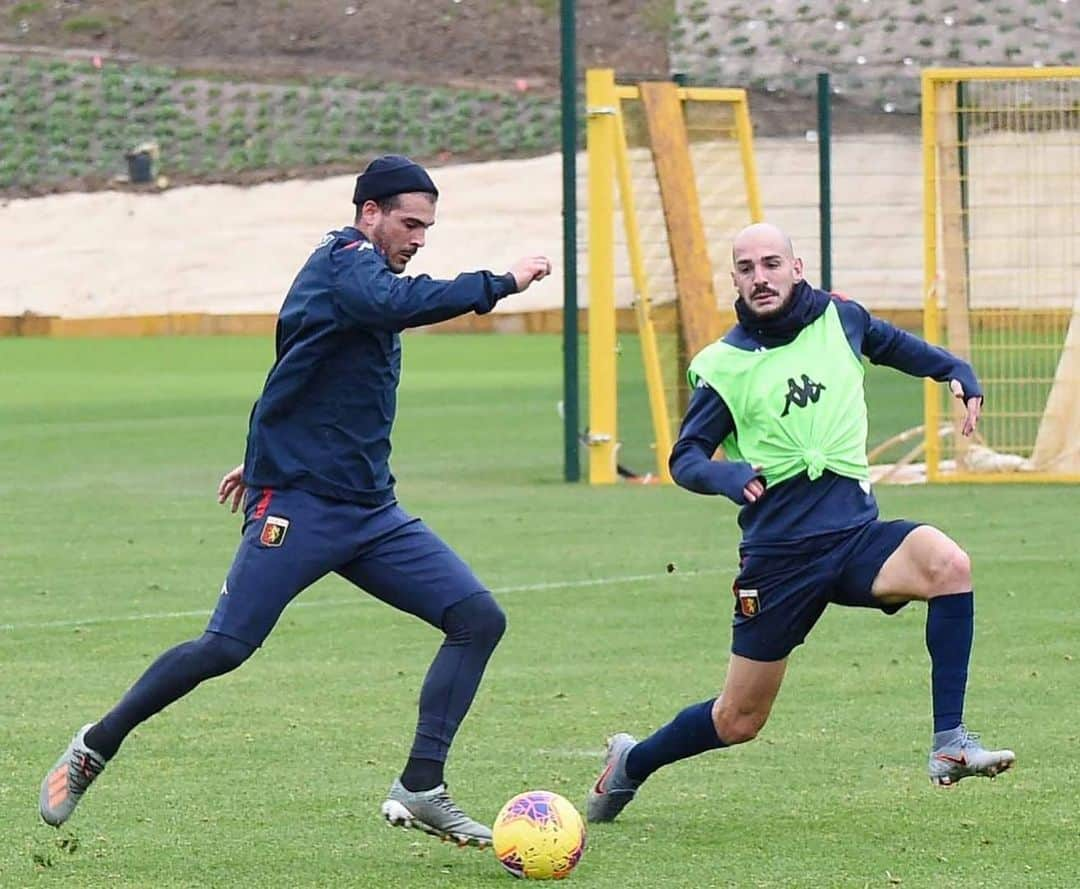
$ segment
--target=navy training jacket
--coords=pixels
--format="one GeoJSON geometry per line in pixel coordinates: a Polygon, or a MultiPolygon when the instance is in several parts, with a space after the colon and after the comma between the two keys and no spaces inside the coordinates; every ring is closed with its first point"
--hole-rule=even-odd
{"type": "Polygon", "coordinates": [[[512,274],[498,276],[486,271],[464,273],[449,281],[395,275],[377,249],[353,226],[326,234],[295,278],[280,311],[276,329],[276,359],[251,414],[244,464],[244,483],[254,488],[299,488],[324,497],[377,506],[394,500],[394,478],[388,465],[401,364],[400,331],[445,320],[470,312],[488,313],[500,299],[517,291],[512,274]]]}

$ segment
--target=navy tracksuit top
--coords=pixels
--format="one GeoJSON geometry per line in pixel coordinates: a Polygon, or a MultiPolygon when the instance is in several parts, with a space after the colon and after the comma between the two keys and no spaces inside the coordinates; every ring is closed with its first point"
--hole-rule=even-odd
{"type": "Polygon", "coordinates": [[[388,465],[401,364],[400,331],[445,320],[470,312],[487,313],[499,299],[517,291],[512,274],[500,276],[484,271],[461,274],[451,281],[394,275],[379,251],[352,226],[326,234],[295,278],[279,314],[276,331],[276,358],[251,415],[244,465],[244,482],[251,487],[274,488],[296,487],[329,498],[377,506],[394,500],[394,478],[388,465]]]}

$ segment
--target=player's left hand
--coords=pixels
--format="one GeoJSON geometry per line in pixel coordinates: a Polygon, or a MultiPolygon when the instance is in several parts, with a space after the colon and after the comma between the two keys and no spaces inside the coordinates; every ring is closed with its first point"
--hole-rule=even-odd
{"type": "Polygon", "coordinates": [[[950,390],[954,396],[965,404],[966,412],[961,431],[965,437],[971,437],[976,427],[980,416],[983,399],[981,395],[965,399],[961,383],[955,379],[950,381],[949,386],[950,390]]]}
{"type": "Polygon", "coordinates": [[[236,513],[243,498],[246,488],[242,478],[244,465],[240,464],[224,476],[219,484],[218,493],[218,504],[224,504],[231,494],[232,496],[231,512],[236,513]]]}

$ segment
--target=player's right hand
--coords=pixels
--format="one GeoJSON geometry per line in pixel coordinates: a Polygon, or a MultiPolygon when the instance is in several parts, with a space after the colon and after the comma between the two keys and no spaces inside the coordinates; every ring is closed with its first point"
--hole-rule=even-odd
{"type": "MultiPolygon", "coordinates": [[[[765,482],[763,477],[755,477],[744,487],[743,492],[744,499],[749,503],[754,503],[764,495],[766,489],[765,482]]],[[[761,473],[764,467],[754,465],[753,470],[757,473],[761,473]]]]}
{"type": "Polygon", "coordinates": [[[237,512],[247,487],[242,480],[244,465],[240,464],[224,476],[219,484],[218,491],[218,504],[224,504],[231,494],[232,496],[231,513],[237,512]]]}
{"type": "Polygon", "coordinates": [[[551,274],[552,268],[550,260],[544,256],[531,256],[520,259],[511,266],[509,273],[514,277],[518,293],[523,292],[535,281],[539,281],[551,274]]]}

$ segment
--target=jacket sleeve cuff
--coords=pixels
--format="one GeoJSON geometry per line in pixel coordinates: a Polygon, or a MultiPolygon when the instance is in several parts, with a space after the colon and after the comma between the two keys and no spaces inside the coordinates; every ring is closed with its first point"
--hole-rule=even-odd
{"type": "Polygon", "coordinates": [[[508,272],[495,278],[496,298],[499,299],[517,293],[517,283],[512,273],[508,272]]]}
{"type": "Polygon", "coordinates": [[[983,398],[984,393],[974,372],[970,365],[966,362],[960,361],[950,378],[959,382],[962,390],[963,397],[965,401],[972,398],[983,398]]]}
{"type": "Polygon", "coordinates": [[[744,489],[750,482],[759,475],[749,463],[743,462],[734,462],[726,464],[717,464],[725,470],[722,474],[718,473],[721,493],[740,506],[746,505],[747,501],[744,496],[744,489]]]}

